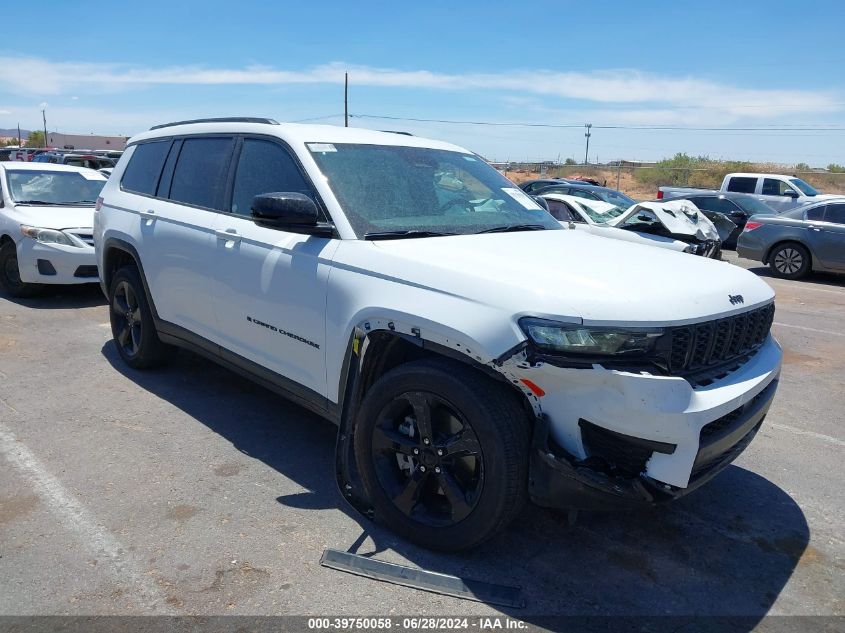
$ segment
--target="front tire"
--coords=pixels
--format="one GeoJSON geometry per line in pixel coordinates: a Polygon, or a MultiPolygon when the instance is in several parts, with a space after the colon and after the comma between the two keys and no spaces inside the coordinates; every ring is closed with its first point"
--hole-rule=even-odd
{"type": "Polygon", "coordinates": [[[126,266],[119,269],[113,276],[109,290],[110,320],[113,338],[119,354],[126,364],[135,369],[144,369],[156,367],[164,363],[170,355],[172,348],[160,341],[139,272],[134,266],[126,266]]]}
{"type": "Polygon", "coordinates": [[[505,528],[521,509],[526,499],[529,444],[529,421],[515,393],[462,363],[437,359],[412,362],[392,370],[380,378],[368,391],[357,414],[354,441],[356,459],[364,488],[375,509],[376,517],[400,535],[427,548],[451,551],[473,548],[505,528]]]}
{"type": "Polygon", "coordinates": [[[16,246],[13,241],[7,240],[0,247],[0,284],[8,295],[15,298],[24,298],[31,297],[39,293],[43,287],[41,284],[26,283],[21,281],[18,262],[16,246]]]}
{"type": "Polygon", "coordinates": [[[771,252],[769,259],[769,264],[772,271],[775,276],[786,279],[798,279],[804,276],[810,271],[811,265],[811,256],[808,250],[802,245],[795,243],[786,243],[778,246],[771,252]]]}

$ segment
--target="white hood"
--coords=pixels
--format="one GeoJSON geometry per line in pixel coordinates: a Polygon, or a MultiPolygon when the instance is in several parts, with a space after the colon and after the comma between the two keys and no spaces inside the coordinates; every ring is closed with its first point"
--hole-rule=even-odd
{"type": "Polygon", "coordinates": [[[556,318],[581,319],[586,323],[661,325],[694,322],[743,311],[773,299],[773,289],[752,273],[731,264],[662,249],[598,237],[580,231],[552,230],[381,241],[344,241],[335,256],[335,262],[342,267],[433,293],[430,297],[420,296],[420,311],[430,302],[436,302],[438,294],[486,305],[498,313],[556,318]],[[732,305],[728,296],[740,294],[745,299],[742,305],[732,305]]]}
{"type": "Polygon", "coordinates": [[[94,206],[83,207],[77,206],[37,206],[15,205],[15,219],[21,223],[42,228],[56,229],[79,228],[89,228],[93,227],[94,206]]]}
{"type": "Polygon", "coordinates": [[[624,214],[610,221],[609,224],[613,226],[621,226],[630,218],[644,209],[651,211],[666,228],[671,233],[677,235],[690,235],[702,240],[719,239],[718,231],[711,221],[699,211],[694,204],[686,200],[679,200],[668,202],[644,202],[634,205],[624,214]]]}

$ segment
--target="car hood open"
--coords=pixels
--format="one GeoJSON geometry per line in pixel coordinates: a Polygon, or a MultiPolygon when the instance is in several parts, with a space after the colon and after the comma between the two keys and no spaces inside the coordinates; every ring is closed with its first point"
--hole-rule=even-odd
{"type": "Polygon", "coordinates": [[[384,293],[409,292],[418,297],[421,310],[429,300],[437,304],[436,294],[446,295],[448,305],[459,305],[464,301],[485,305],[509,319],[515,315],[529,315],[551,318],[581,319],[586,323],[659,325],[689,323],[736,313],[773,300],[773,290],[755,275],[731,264],[662,249],[594,236],[585,232],[566,229],[422,238],[374,242],[343,240],[333,259],[339,267],[408,287],[404,289],[386,287],[384,293]],[[742,295],[743,303],[731,303],[730,295],[742,295]],[[417,293],[413,288],[434,293],[417,293]]]}

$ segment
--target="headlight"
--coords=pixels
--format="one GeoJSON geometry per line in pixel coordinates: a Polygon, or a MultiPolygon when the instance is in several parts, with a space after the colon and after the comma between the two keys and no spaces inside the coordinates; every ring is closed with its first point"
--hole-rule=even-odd
{"type": "Polygon", "coordinates": [[[643,355],[654,349],[657,339],[665,332],[660,328],[613,328],[582,326],[534,318],[523,318],[518,322],[523,331],[537,348],[552,352],[585,356],[600,356],[643,355]]]}
{"type": "Polygon", "coordinates": [[[61,231],[50,229],[33,227],[24,225],[21,225],[21,232],[23,236],[32,238],[42,243],[59,244],[77,247],[80,246],[72,240],[69,236],[61,231]]]}

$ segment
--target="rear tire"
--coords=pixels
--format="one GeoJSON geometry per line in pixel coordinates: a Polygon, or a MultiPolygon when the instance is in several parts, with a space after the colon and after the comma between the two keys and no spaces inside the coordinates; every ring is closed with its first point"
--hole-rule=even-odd
{"type": "Polygon", "coordinates": [[[162,365],[170,357],[173,348],[160,341],[138,268],[132,266],[124,266],[115,273],[112,279],[109,292],[110,320],[114,341],[119,354],[126,364],[135,369],[146,369],[162,365]]]}
{"type": "Polygon", "coordinates": [[[772,271],[775,276],[786,279],[798,279],[804,276],[810,271],[812,262],[810,252],[803,246],[796,243],[784,243],[775,247],[770,254],[769,259],[769,264],[772,271]]]}
{"type": "Polygon", "coordinates": [[[475,547],[506,527],[523,507],[526,499],[529,449],[529,421],[515,394],[509,388],[458,362],[437,359],[411,362],[385,373],[368,391],[356,416],[354,443],[356,459],[364,488],[375,509],[376,517],[401,536],[427,548],[452,551],[475,547]]]}
{"type": "Polygon", "coordinates": [[[34,296],[40,292],[44,286],[40,284],[26,283],[21,281],[17,256],[16,245],[11,239],[7,239],[0,247],[0,284],[8,295],[15,298],[25,298],[34,296]]]}

